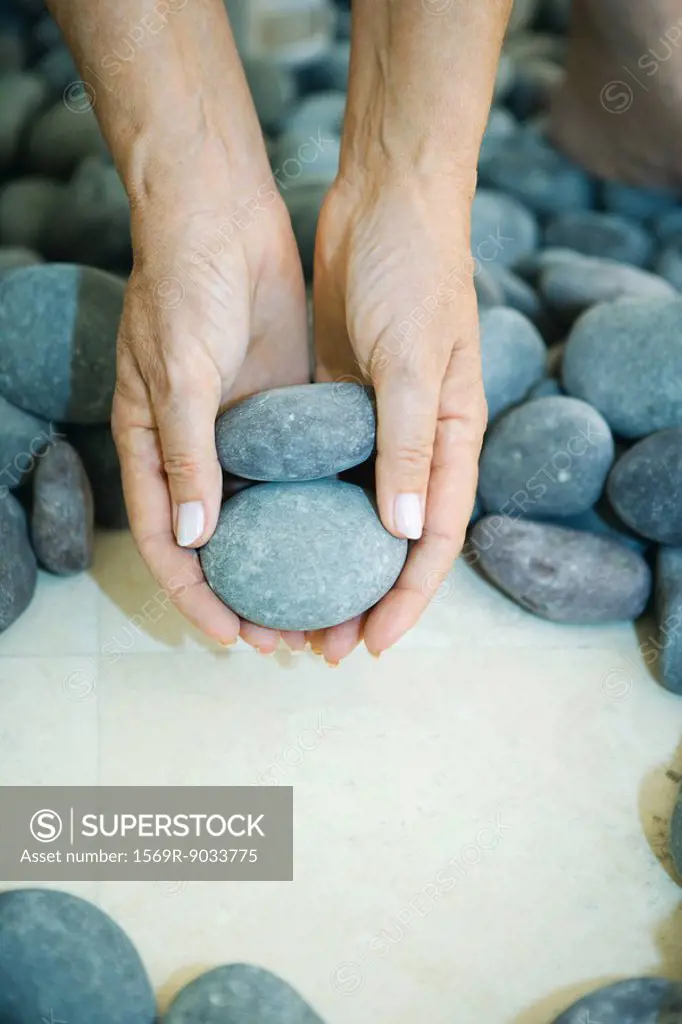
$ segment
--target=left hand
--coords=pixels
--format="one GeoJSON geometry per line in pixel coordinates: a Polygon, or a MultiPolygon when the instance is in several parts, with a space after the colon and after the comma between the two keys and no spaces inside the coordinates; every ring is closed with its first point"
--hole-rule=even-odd
{"type": "Polygon", "coordinates": [[[487,415],[482,382],[477,310],[469,240],[472,187],[461,187],[448,176],[425,181],[416,175],[395,181],[350,183],[341,176],[328,194],[319,221],[315,262],[315,327],[319,381],[354,378],[369,381],[376,390],[378,420],[376,478],[379,513],[387,531],[417,541],[394,588],[366,615],[309,637],[314,649],[335,665],[353,649],[363,636],[368,650],[375,656],[396,643],[415,623],[444,580],[462,546],[475,496],[478,462],[487,415]]]}

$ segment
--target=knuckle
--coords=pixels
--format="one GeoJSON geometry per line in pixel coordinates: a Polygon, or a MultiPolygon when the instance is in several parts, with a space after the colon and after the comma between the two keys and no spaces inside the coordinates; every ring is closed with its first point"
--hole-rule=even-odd
{"type": "Polygon", "coordinates": [[[433,451],[433,444],[427,440],[416,439],[408,442],[397,445],[394,451],[394,457],[405,468],[422,471],[424,467],[429,465],[432,459],[433,451]]]}
{"type": "Polygon", "coordinates": [[[200,475],[203,469],[203,465],[202,461],[198,456],[188,453],[172,453],[164,456],[164,470],[167,476],[172,479],[180,482],[193,480],[200,475]]]}

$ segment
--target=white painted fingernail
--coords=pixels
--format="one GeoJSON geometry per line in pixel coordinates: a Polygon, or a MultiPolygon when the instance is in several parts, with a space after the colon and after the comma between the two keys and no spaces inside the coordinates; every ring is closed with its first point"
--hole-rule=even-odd
{"type": "Polygon", "coordinates": [[[203,503],[198,500],[179,504],[177,512],[176,535],[178,545],[184,547],[192,546],[203,534],[205,527],[205,516],[203,503]]]}
{"type": "Polygon", "coordinates": [[[400,494],[395,498],[394,511],[394,518],[396,531],[408,539],[417,540],[421,538],[423,530],[423,524],[421,500],[419,494],[400,494]]]}

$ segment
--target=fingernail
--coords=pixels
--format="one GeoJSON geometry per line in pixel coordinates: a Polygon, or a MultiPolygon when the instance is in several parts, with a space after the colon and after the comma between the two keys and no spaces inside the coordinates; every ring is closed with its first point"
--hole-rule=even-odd
{"type": "Polygon", "coordinates": [[[203,534],[205,527],[205,516],[203,503],[198,500],[179,504],[177,511],[176,534],[178,546],[187,547],[195,543],[203,534]]]}
{"type": "Polygon", "coordinates": [[[423,520],[420,494],[398,494],[395,500],[394,509],[394,518],[396,531],[408,539],[417,540],[421,538],[423,530],[423,520]]]}

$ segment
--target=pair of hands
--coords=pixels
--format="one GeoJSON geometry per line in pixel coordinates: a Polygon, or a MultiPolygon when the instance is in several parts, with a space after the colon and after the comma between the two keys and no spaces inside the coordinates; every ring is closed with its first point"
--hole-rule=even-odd
{"type": "Polygon", "coordinates": [[[133,537],[152,574],[185,616],[209,636],[226,645],[241,637],[264,654],[274,652],[281,636],[292,650],[302,650],[307,641],[331,663],[339,663],[363,637],[370,652],[379,655],[411,628],[444,579],[460,549],[473,504],[486,411],[482,385],[472,261],[469,252],[469,195],[449,179],[349,181],[340,176],[327,195],[318,226],[314,292],[317,380],[367,379],[376,389],[378,420],[376,483],[382,524],[393,534],[418,539],[393,590],[367,615],[314,635],[280,633],[240,620],[207,587],[195,552],[214,532],[221,504],[222,476],[215,449],[214,424],[221,408],[251,393],[309,380],[306,297],[302,270],[288,214],[281,198],[257,179],[238,188],[219,158],[193,170],[191,179],[168,190],[163,198],[131,203],[135,266],[128,287],[119,338],[117,383],[112,420],[133,537]],[[268,193],[263,203],[252,198],[268,193]]]}

